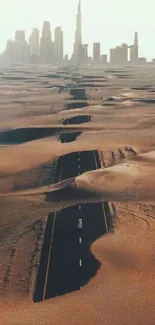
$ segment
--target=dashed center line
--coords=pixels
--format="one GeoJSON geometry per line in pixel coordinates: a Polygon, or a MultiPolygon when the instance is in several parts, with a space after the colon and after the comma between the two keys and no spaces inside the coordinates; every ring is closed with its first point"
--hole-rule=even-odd
{"type": "Polygon", "coordinates": [[[82,260],[80,258],[79,263],[80,268],[82,265],[82,260]]]}
{"type": "Polygon", "coordinates": [[[79,210],[81,210],[81,205],[79,205],[79,210]]]}
{"type": "Polygon", "coordinates": [[[78,228],[81,229],[82,229],[82,219],[78,219],[78,228]]]}
{"type": "Polygon", "coordinates": [[[82,243],[82,238],[80,236],[79,241],[79,243],[82,243]]]}

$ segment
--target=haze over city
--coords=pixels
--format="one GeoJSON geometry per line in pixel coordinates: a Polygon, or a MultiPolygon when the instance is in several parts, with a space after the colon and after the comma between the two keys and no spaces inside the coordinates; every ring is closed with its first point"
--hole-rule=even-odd
{"type": "MultiPolygon", "coordinates": [[[[105,2],[101,0],[82,0],[82,34],[84,43],[89,43],[89,54],[92,50],[92,44],[96,41],[101,42],[101,51],[105,53],[109,53],[109,49],[121,43],[125,43],[132,44],[134,31],[139,31],[139,41],[140,47],[139,52],[140,56],[147,57],[148,60],[152,60],[155,55],[154,40],[155,33],[154,14],[155,5],[153,0],[149,0],[143,3],[139,0],[135,1],[131,0],[128,4],[122,0],[105,2]]],[[[41,34],[42,25],[44,20],[49,21],[51,25],[52,34],[56,26],[61,26],[64,32],[64,53],[72,54],[75,29],[75,18],[78,0],[68,0],[64,1],[60,0],[54,1],[46,0],[43,2],[39,2],[37,0],[31,1],[13,0],[15,1],[5,0],[2,6],[0,14],[0,53],[4,50],[7,40],[11,38],[14,39],[15,30],[26,30],[26,39],[28,39],[33,27],[39,28],[41,34]]]]}

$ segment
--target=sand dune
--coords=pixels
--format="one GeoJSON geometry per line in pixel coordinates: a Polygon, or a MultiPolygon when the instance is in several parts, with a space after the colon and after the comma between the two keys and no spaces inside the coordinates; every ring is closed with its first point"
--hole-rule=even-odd
{"type": "Polygon", "coordinates": [[[80,292],[76,292],[53,300],[42,303],[36,304],[20,300],[20,302],[11,300],[9,307],[5,302],[1,305],[5,314],[4,324],[8,323],[10,318],[13,324],[36,324],[43,321],[46,325],[50,324],[52,317],[52,324],[56,325],[58,323],[68,325],[68,319],[70,324],[87,324],[89,316],[89,324],[103,324],[103,318],[106,325],[117,324],[126,324],[130,325],[145,324],[154,325],[155,320],[153,311],[154,309],[155,298],[152,293],[155,287],[154,274],[154,259],[150,253],[154,239],[154,235],[151,231],[149,235],[144,232],[139,233],[139,241],[137,244],[137,236],[133,234],[126,238],[127,234],[122,235],[118,230],[114,236],[108,236],[99,240],[93,245],[92,249],[95,254],[103,264],[97,276],[84,288],[80,292]],[[144,244],[147,240],[147,246],[144,244]]]}
{"type": "Polygon", "coordinates": [[[155,325],[154,307],[155,303],[154,256],[155,238],[154,234],[155,224],[155,205],[154,201],[155,185],[154,169],[155,161],[154,101],[155,97],[154,89],[155,75],[152,69],[146,67],[121,69],[114,67],[105,69],[104,75],[100,69],[94,71],[82,69],[80,72],[82,76],[81,80],[77,80],[77,86],[86,85],[89,106],[85,106],[79,109],[68,109],[67,105],[72,102],[68,91],[60,93],[57,86],[72,83],[72,79],[64,79],[63,73],[58,79],[56,69],[41,67],[37,69],[23,71],[8,71],[6,75],[2,74],[0,82],[0,144],[0,243],[0,292],[1,296],[0,307],[0,322],[4,325],[52,324],[73,325],[83,324],[128,325],[155,325]],[[115,215],[115,227],[114,232],[100,238],[92,245],[91,249],[96,258],[101,262],[101,267],[96,276],[80,291],[36,304],[32,303],[32,298],[30,289],[34,280],[32,275],[38,262],[46,223],[46,217],[50,213],[80,202],[92,202],[100,200],[108,200],[113,204],[115,215]],[[57,183],[55,178],[57,158],[76,151],[99,150],[103,168],[85,173],[79,176],[57,183]],[[79,115],[92,115],[92,121],[81,125],[62,125],[64,119],[73,117],[79,115]],[[58,136],[64,132],[69,133],[79,132],[77,138],[69,143],[59,143],[58,136]],[[104,80],[97,81],[97,76],[104,78],[104,80]],[[94,78],[95,87],[91,86],[94,78]]]}
{"type": "Polygon", "coordinates": [[[145,154],[141,154],[132,158],[125,160],[125,162],[119,164],[111,167],[95,171],[87,172],[78,177],[63,181],[57,184],[45,186],[23,191],[24,190],[11,191],[10,195],[38,195],[42,194],[44,196],[44,200],[52,203],[55,209],[61,209],[61,206],[68,206],[83,202],[108,201],[138,202],[145,201],[153,202],[154,198],[155,183],[154,176],[155,151],[145,154]]]}

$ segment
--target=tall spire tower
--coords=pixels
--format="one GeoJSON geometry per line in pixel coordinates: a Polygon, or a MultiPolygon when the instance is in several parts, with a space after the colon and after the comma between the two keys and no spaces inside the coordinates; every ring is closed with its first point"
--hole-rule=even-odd
{"type": "Polygon", "coordinates": [[[81,0],[79,0],[78,7],[77,22],[76,30],[77,32],[77,41],[80,42],[78,43],[82,45],[82,34],[81,19],[81,0]]]}
{"type": "Polygon", "coordinates": [[[75,39],[74,46],[73,57],[74,61],[80,61],[82,52],[82,26],[81,19],[82,21],[81,16],[81,0],[79,0],[78,6],[78,10],[76,18],[76,24],[75,39]]]}
{"type": "Polygon", "coordinates": [[[138,63],[138,59],[139,53],[137,52],[139,52],[138,37],[138,32],[135,32],[134,35],[134,43],[130,48],[130,62],[134,64],[137,63],[138,63]]]}
{"type": "Polygon", "coordinates": [[[134,35],[134,46],[138,46],[138,32],[135,32],[134,35]]]}

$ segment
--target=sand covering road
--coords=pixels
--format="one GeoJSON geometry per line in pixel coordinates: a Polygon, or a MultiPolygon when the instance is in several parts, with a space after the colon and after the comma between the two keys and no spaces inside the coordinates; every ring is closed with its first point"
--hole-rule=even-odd
{"type": "MultiPolygon", "coordinates": [[[[154,231],[155,227],[155,208],[154,197],[155,179],[154,175],[155,157],[154,105],[140,102],[141,98],[154,98],[154,93],[145,90],[131,90],[131,86],[141,86],[141,77],[137,77],[139,72],[135,71],[134,77],[122,81],[115,78],[108,78],[108,89],[100,89],[100,97],[116,96],[114,105],[107,106],[103,101],[99,105],[87,107],[75,111],[64,111],[68,94],[55,94],[55,100],[43,83],[39,73],[35,74],[36,81],[33,87],[22,81],[14,86],[19,96],[19,86],[21,90],[27,89],[27,95],[21,92],[18,100],[21,104],[11,103],[17,100],[9,93],[10,98],[1,98],[1,130],[22,127],[53,127],[51,137],[47,134],[46,138],[27,141],[26,137],[20,141],[20,132],[18,145],[14,142],[2,143],[0,149],[0,206],[1,210],[0,223],[1,246],[0,250],[1,272],[0,293],[1,323],[5,325],[51,324],[74,325],[78,324],[133,325],[155,325],[154,311],[155,299],[155,255],[154,251],[155,243],[154,231]],[[80,202],[96,201],[101,199],[113,202],[116,209],[115,232],[96,241],[92,246],[92,251],[102,264],[97,276],[90,281],[80,292],[75,292],[62,297],[37,304],[33,304],[29,297],[29,290],[33,281],[32,272],[39,255],[45,223],[45,218],[49,212],[80,202]],[[86,173],[78,177],[54,185],[55,163],[58,157],[75,151],[99,149],[106,168],[86,173]],[[92,122],[79,126],[78,131],[81,133],[74,142],[63,144],[58,141],[57,135],[62,129],[62,119],[78,114],[89,114],[93,117],[92,122]],[[5,105],[11,105],[14,110],[11,115],[3,109],[5,105]],[[40,94],[38,99],[36,88],[40,89],[40,94]],[[70,187],[73,191],[70,198],[70,187]],[[133,152],[137,152],[137,156],[133,156],[133,152]],[[51,100],[55,103],[50,107],[51,100]],[[42,106],[38,108],[40,100],[42,106]],[[127,98],[125,102],[123,96],[127,98]]],[[[88,89],[88,96],[98,103],[98,91],[88,89]]],[[[154,83],[154,77],[150,78],[150,71],[145,72],[145,83],[154,83]]],[[[6,79],[1,91],[9,89],[6,79]]],[[[77,131],[77,125],[69,127],[71,132],[77,131]]],[[[55,82],[50,79],[48,83],[55,82]]]]}

